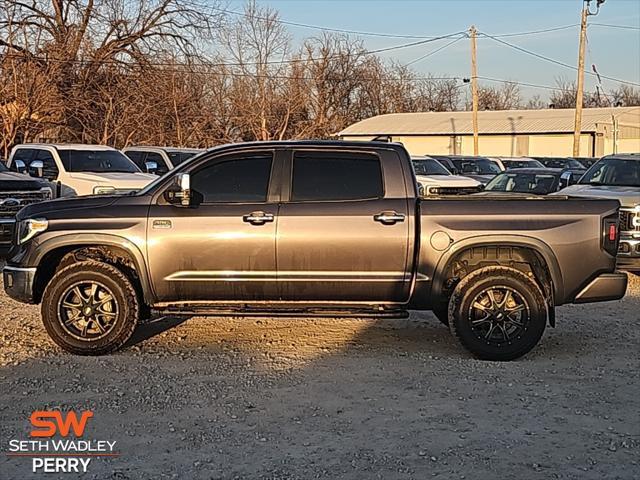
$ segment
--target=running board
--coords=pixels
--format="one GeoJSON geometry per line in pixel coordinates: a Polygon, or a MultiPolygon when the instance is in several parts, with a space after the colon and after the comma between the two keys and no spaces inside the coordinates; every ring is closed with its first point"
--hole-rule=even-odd
{"type": "Polygon", "coordinates": [[[292,317],[337,318],[372,318],[401,319],[408,318],[409,314],[407,310],[399,309],[352,309],[318,308],[311,307],[305,308],[282,308],[274,309],[250,307],[192,305],[180,308],[165,306],[152,309],[162,315],[215,316],[223,316],[270,317],[292,317]]]}

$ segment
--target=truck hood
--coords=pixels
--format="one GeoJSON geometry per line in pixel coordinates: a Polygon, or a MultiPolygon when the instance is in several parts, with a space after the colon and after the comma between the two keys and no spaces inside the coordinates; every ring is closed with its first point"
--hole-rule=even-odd
{"type": "Polygon", "coordinates": [[[139,172],[131,173],[107,172],[94,173],[92,172],[69,172],[67,176],[75,181],[85,182],[90,183],[95,186],[111,186],[124,189],[141,189],[156,178],[156,175],[139,172]]]}
{"type": "Polygon", "coordinates": [[[109,205],[113,203],[121,197],[104,195],[96,195],[94,196],[89,196],[66,198],[61,198],[29,205],[20,210],[16,217],[18,221],[28,218],[35,218],[41,216],[46,216],[47,212],[76,209],[95,209],[109,205]]]}
{"type": "Polygon", "coordinates": [[[416,177],[418,182],[423,185],[432,186],[461,187],[475,187],[480,185],[480,182],[468,177],[456,175],[417,175],[416,177]]]}
{"type": "Polygon", "coordinates": [[[555,192],[551,195],[563,195],[585,197],[612,199],[619,200],[621,206],[628,207],[633,207],[640,204],[640,188],[636,187],[620,186],[600,186],[584,184],[577,184],[565,188],[557,192],[555,192]]]}
{"type": "Polygon", "coordinates": [[[44,187],[51,187],[50,183],[44,180],[31,177],[27,175],[14,172],[8,172],[2,171],[0,174],[0,191],[38,190],[44,187]]]}

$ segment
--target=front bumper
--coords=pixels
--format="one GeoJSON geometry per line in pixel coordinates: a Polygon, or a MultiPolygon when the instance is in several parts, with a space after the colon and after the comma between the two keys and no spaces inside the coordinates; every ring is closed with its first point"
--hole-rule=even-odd
{"type": "Polygon", "coordinates": [[[621,270],[630,271],[640,271],[640,232],[635,232],[631,233],[625,232],[621,232],[617,257],[617,265],[621,270]]]}
{"type": "Polygon", "coordinates": [[[586,303],[617,300],[623,297],[626,292],[628,278],[625,273],[615,272],[617,273],[602,274],[594,279],[576,295],[573,303],[586,303]]]}
{"type": "Polygon", "coordinates": [[[34,303],[33,292],[33,288],[36,271],[36,267],[30,268],[24,268],[5,266],[3,270],[4,289],[8,296],[18,301],[25,303],[34,303]]]}

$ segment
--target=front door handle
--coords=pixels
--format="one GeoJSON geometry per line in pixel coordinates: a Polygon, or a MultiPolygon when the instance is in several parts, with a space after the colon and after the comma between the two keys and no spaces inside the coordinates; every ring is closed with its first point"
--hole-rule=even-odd
{"type": "Polygon", "coordinates": [[[263,225],[268,222],[274,222],[274,214],[266,213],[261,211],[257,211],[243,216],[243,221],[255,225],[263,225]]]}
{"type": "Polygon", "coordinates": [[[402,222],[406,219],[404,214],[400,214],[394,211],[386,211],[379,214],[373,216],[375,221],[379,222],[385,225],[392,225],[398,222],[402,222]]]}

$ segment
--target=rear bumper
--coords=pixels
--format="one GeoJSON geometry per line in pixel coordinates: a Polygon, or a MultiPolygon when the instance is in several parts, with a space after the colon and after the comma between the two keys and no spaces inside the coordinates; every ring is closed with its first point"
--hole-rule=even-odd
{"type": "Polygon", "coordinates": [[[7,295],[16,300],[25,303],[34,303],[33,294],[33,286],[36,272],[36,268],[24,268],[5,266],[3,270],[3,274],[4,288],[7,295]]]}
{"type": "Polygon", "coordinates": [[[594,279],[576,295],[573,303],[585,303],[617,300],[623,297],[626,292],[628,278],[625,273],[616,272],[609,274],[602,274],[594,279]]]}

